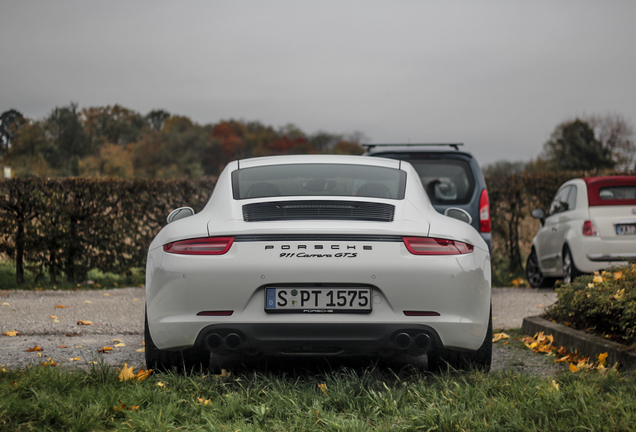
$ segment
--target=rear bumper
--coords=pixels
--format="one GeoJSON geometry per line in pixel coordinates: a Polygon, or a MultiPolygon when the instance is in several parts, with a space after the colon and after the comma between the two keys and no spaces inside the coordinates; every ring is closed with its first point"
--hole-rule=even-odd
{"type": "Polygon", "coordinates": [[[593,262],[620,262],[625,261],[632,260],[636,259],[636,253],[587,253],[587,259],[593,262]]]}

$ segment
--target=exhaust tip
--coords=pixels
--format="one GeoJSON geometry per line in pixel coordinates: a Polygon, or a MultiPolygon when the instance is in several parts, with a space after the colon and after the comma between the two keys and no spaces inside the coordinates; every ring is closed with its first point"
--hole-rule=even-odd
{"type": "Polygon", "coordinates": [[[431,340],[428,334],[424,333],[421,333],[416,336],[414,341],[416,346],[421,349],[428,349],[431,343],[431,340]]]}
{"type": "Polygon", "coordinates": [[[231,349],[235,349],[239,347],[241,345],[242,341],[239,335],[235,333],[231,333],[226,336],[225,342],[227,346],[231,349]]]}
{"type": "Polygon", "coordinates": [[[208,335],[206,339],[206,345],[211,349],[216,349],[220,347],[221,347],[223,341],[222,340],[221,336],[215,333],[211,333],[213,334],[208,335]]]}
{"type": "Polygon", "coordinates": [[[409,334],[405,333],[399,333],[395,338],[394,340],[397,347],[402,349],[406,348],[410,345],[411,341],[411,338],[409,334]]]}

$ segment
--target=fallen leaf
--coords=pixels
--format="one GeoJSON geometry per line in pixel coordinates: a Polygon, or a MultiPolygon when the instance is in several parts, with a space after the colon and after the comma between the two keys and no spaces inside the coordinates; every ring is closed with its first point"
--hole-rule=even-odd
{"type": "Polygon", "coordinates": [[[58,348],[64,349],[69,347],[65,345],[64,345],[59,345],[58,348]]]}
{"type": "Polygon", "coordinates": [[[208,405],[212,402],[208,399],[200,398],[197,398],[198,400],[199,405],[208,405]]]}
{"type": "Polygon", "coordinates": [[[43,351],[43,348],[37,346],[37,344],[35,344],[33,348],[28,348],[30,349],[25,350],[25,352],[34,352],[43,351]]]}
{"type": "Polygon", "coordinates": [[[152,372],[152,370],[151,369],[147,370],[143,369],[140,369],[137,374],[135,374],[136,381],[142,381],[146,379],[152,372]]]}
{"type": "Polygon", "coordinates": [[[68,360],[73,361],[80,361],[82,360],[78,357],[74,357],[76,358],[71,358],[68,360]]]}
{"type": "Polygon", "coordinates": [[[93,322],[86,320],[79,320],[77,323],[77,325],[93,325],[93,322]]]}
{"type": "Polygon", "coordinates": [[[602,283],[604,280],[602,276],[598,275],[599,276],[594,276],[593,281],[593,283],[602,283]]]}
{"type": "Polygon", "coordinates": [[[132,407],[128,407],[125,403],[124,405],[121,401],[118,401],[119,405],[120,406],[113,406],[113,410],[116,411],[125,411],[123,410],[132,411],[137,411],[139,407],[138,405],[133,405],[132,407]]]}
{"type": "Polygon", "coordinates": [[[112,342],[115,343],[122,343],[122,340],[118,339],[113,339],[112,342]]]}
{"type": "Polygon", "coordinates": [[[223,378],[227,378],[231,377],[231,372],[226,370],[227,369],[222,369],[221,374],[214,375],[216,376],[214,377],[223,378]]]}
{"type": "Polygon", "coordinates": [[[121,343],[115,344],[114,347],[124,347],[126,346],[123,342],[121,343]]]}
{"type": "Polygon", "coordinates": [[[616,281],[620,281],[624,279],[624,276],[623,271],[613,272],[614,280],[616,281]]]}
{"type": "Polygon", "coordinates": [[[145,353],[145,348],[139,348],[141,349],[137,349],[136,352],[143,353],[145,353]]]}
{"type": "Polygon", "coordinates": [[[12,330],[4,333],[4,335],[10,337],[14,337],[18,335],[20,333],[14,330],[12,330]]]}
{"type": "Polygon", "coordinates": [[[124,367],[120,372],[120,373],[118,377],[120,381],[121,382],[130,380],[134,378],[135,376],[133,372],[133,366],[128,367],[127,363],[126,362],[124,367]]]}
{"type": "Polygon", "coordinates": [[[492,342],[494,343],[500,341],[498,340],[507,339],[510,337],[508,334],[501,332],[503,333],[497,333],[493,335],[493,337],[492,342]]]}
{"type": "Polygon", "coordinates": [[[6,302],[2,303],[2,306],[10,306],[10,304],[6,302]]]}
{"type": "Polygon", "coordinates": [[[68,306],[60,305],[56,305],[55,308],[68,308],[68,306]]]}
{"type": "Polygon", "coordinates": [[[66,333],[65,336],[68,337],[79,337],[83,335],[80,333],[66,333]]]}
{"type": "Polygon", "coordinates": [[[111,347],[102,346],[104,347],[101,349],[96,350],[96,352],[103,353],[105,354],[108,353],[114,349],[111,347]]]}
{"type": "Polygon", "coordinates": [[[87,301],[83,301],[83,303],[92,303],[92,301],[89,301],[85,300],[87,301]]]}
{"type": "Polygon", "coordinates": [[[50,359],[49,357],[46,362],[40,362],[41,366],[49,366],[54,367],[58,365],[56,362],[52,361],[51,357],[50,359]]]}
{"type": "Polygon", "coordinates": [[[577,367],[576,367],[572,362],[569,366],[570,371],[574,373],[578,371],[577,367]]]}
{"type": "Polygon", "coordinates": [[[105,296],[109,296],[112,294],[106,293],[102,294],[105,296]]]}
{"type": "Polygon", "coordinates": [[[51,315],[50,318],[54,319],[54,320],[58,318],[57,316],[53,315],[51,315]]]}
{"type": "Polygon", "coordinates": [[[540,308],[546,307],[542,304],[538,304],[536,305],[535,306],[535,307],[540,308]]]}

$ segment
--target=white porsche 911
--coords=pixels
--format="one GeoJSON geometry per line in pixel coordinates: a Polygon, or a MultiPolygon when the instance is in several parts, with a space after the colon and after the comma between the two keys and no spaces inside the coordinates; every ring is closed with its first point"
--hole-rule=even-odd
{"type": "Polygon", "coordinates": [[[471,225],[435,212],[413,167],[405,161],[354,156],[300,155],[256,158],[231,162],[222,172],[206,208],[196,215],[190,208],[177,209],[168,216],[168,224],[156,237],[149,248],[146,278],[146,299],[145,350],[148,369],[179,370],[222,365],[225,356],[349,356],[392,357],[404,354],[419,356],[427,354],[430,370],[444,367],[490,369],[492,340],[490,255],[486,243],[471,225]]]}

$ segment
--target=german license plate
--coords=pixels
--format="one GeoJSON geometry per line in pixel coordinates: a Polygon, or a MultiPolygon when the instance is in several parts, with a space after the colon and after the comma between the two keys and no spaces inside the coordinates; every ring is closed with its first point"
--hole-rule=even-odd
{"type": "Polygon", "coordinates": [[[345,312],[371,312],[372,292],[370,288],[350,288],[346,287],[334,288],[293,288],[267,287],[265,295],[265,311],[270,312],[293,312],[322,313],[345,312]]]}
{"type": "Polygon", "coordinates": [[[636,235],[636,224],[619,224],[615,226],[617,235],[636,235]]]}

